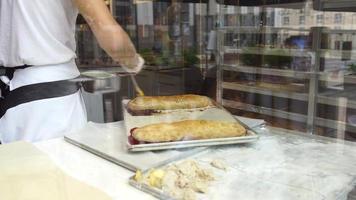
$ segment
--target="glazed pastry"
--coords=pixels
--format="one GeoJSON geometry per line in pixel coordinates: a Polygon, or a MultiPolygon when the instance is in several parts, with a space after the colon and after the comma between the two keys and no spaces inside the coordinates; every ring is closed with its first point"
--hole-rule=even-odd
{"type": "Polygon", "coordinates": [[[242,136],[246,134],[246,130],[243,126],[236,122],[228,122],[205,120],[187,120],[183,121],[169,123],[163,123],[147,125],[142,127],[137,128],[132,131],[132,136],[137,140],[143,142],[165,142],[174,141],[189,140],[206,139],[242,136]]]}
{"type": "Polygon", "coordinates": [[[143,96],[137,97],[128,103],[128,109],[131,114],[136,115],[145,114],[149,114],[156,111],[163,110],[173,110],[184,109],[203,108],[208,107],[213,105],[212,101],[208,97],[197,95],[191,95],[186,95],[162,96],[143,96]]]}

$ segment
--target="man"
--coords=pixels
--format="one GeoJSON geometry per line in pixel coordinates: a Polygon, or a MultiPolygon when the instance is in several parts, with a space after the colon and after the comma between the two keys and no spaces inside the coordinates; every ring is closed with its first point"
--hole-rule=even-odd
{"type": "Polygon", "coordinates": [[[0,0],[0,64],[6,71],[6,76],[0,77],[1,94],[0,105],[0,141],[6,143],[19,140],[36,141],[59,137],[65,132],[73,131],[82,127],[86,122],[86,113],[79,87],[76,83],[70,80],[80,75],[75,62],[75,23],[79,11],[87,21],[100,45],[113,59],[121,64],[127,71],[137,73],[143,65],[143,60],[136,52],[135,48],[128,36],[111,15],[103,0],[0,0]]]}

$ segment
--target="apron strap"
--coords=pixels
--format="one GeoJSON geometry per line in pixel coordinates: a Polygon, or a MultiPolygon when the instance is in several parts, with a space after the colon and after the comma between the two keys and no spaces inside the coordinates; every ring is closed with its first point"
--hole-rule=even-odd
{"type": "Polygon", "coordinates": [[[0,99],[0,118],[2,118],[9,109],[18,106],[18,105],[38,100],[53,98],[65,96],[73,94],[77,92],[81,87],[81,83],[68,80],[63,80],[61,81],[47,82],[23,86],[9,92],[7,94],[4,98],[0,99]]]}
{"type": "Polygon", "coordinates": [[[1,68],[5,68],[5,76],[6,76],[11,80],[13,77],[15,71],[19,69],[24,69],[30,67],[32,67],[32,65],[26,65],[25,63],[25,65],[13,67],[0,67],[1,68]]]}
{"type": "MultiPolygon", "coordinates": [[[[13,76],[14,76],[14,72],[18,69],[24,69],[32,66],[30,65],[21,65],[23,66],[10,67],[6,67],[0,66],[0,69],[4,69],[5,70],[5,74],[4,75],[8,80],[12,80],[13,76]]],[[[1,79],[0,81],[0,92],[1,90],[0,98],[5,98],[10,91],[9,88],[8,83],[4,83],[1,79]]]]}

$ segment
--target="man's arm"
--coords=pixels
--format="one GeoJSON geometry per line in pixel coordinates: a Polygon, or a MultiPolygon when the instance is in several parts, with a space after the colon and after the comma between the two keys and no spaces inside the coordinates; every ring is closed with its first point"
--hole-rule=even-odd
{"type": "Polygon", "coordinates": [[[111,14],[103,0],[73,0],[74,4],[78,7],[79,11],[85,19],[89,25],[99,43],[100,47],[104,49],[115,61],[119,62],[122,66],[126,67],[128,71],[138,71],[142,66],[137,69],[137,65],[144,63],[140,63],[140,56],[136,54],[136,50],[131,40],[127,34],[115,20],[111,14]]]}

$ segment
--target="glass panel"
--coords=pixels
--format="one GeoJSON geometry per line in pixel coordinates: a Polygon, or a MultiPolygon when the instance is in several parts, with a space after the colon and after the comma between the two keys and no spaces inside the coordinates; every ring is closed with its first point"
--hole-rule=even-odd
{"type": "MultiPolygon", "coordinates": [[[[118,21],[130,35],[140,53],[146,60],[146,67],[137,77],[139,83],[147,95],[164,95],[190,93],[200,93],[217,99],[235,114],[262,118],[274,126],[345,139],[355,140],[356,128],[356,107],[354,91],[356,80],[355,44],[356,22],[356,6],[354,1],[294,0],[249,1],[239,0],[216,0],[218,2],[201,0],[150,1],[138,0],[133,1],[119,0],[110,0],[107,4],[118,21]],[[218,62],[218,72],[214,66],[218,62]]],[[[78,47],[78,64],[82,69],[118,66],[99,47],[86,24],[79,18],[77,27],[78,47]]],[[[121,76],[120,85],[121,96],[134,97],[134,92],[129,79],[121,76]]],[[[105,82],[104,87],[113,87],[105,82]]]]}
{"type": "Polygon", "coordinates": [[[356,39],[355,8],[354,3],[333,1],[299,1],[295,0],[285,1],[233,1],[221,0],[219,10],[219,44],[220,60],[219,67],[221,83],[218,92],[219,100],[229,109],[236,114],[266,119],[270,125],[349,140],[356,140],[356,98],[354,94],[356,90],[354,76],[356,72],[355,52],[356,39]]]}
{"type": "MultiPolygon", "coordinates": [[[[208,6],[199,2],[206,2],[206,0],[186,1],[142,1],[113,0],[108,2],[108,6],[117,20],[129,34],[132,39],[135,43],[139,53],[144,57],[148,68],[177,68],[182,67],[205,68],[206,49],[208,34],[213,29],[213,16],[207,16],[208,6]],[[195,3],[181,3],[183,2],[197,2],[195,3]]],[[[78,47],[78,62],[81,67],[90,67],[90,65],[116,65],[112,61],[99,47],[94,38],[88,26],[80,16],[78,23],[77,29],[78,47]]]]}
{"type": "MultiPolygon", "coordinates": [[[[212,31],[216,20],[216,4],[213,8],[207,5],[207,0],[162,0],[158,1],[136,0],[106,0],[108,7],[122,27],[126,30],[136,46],[137,50],[145,60],[144,69],[135,77],[146,95],[167,95],[193,93],[193,94],[202,93],[214,97],[216,93],[216,63],[212,52],[216,47],[216,34],[212,31]],[[210,50],[206,47],[210,37],[210,50]]],[[[84,83],[88,89],[99,91],[97,99],[104,99],[102,103],[96,103],[95,105],[103,104],[103,109],[107,111],[106,106],[110,109],[103,114],[112,113],[120,113],[120,105],[115,102],[120,102],[117,98],[126,97],[133,98],[135,94],[130,79],[123,75],[121,70],[118,66],[99,46],[85,21],[80,17],[77,23],[77,46],[78,56],[77,63],[81,70],[102,70],[115,73],[120,72],[120,76],[115,81],[109,80],[99,80],[84,83]],[[113,88],[116,92],[113,96],[113,88]],[[107,92],[110,94],[102,95],[107,92]]],[[[122,119],[120,115],[113,117],[105,117],[104,121],[109,121],[122,119]]]]}

